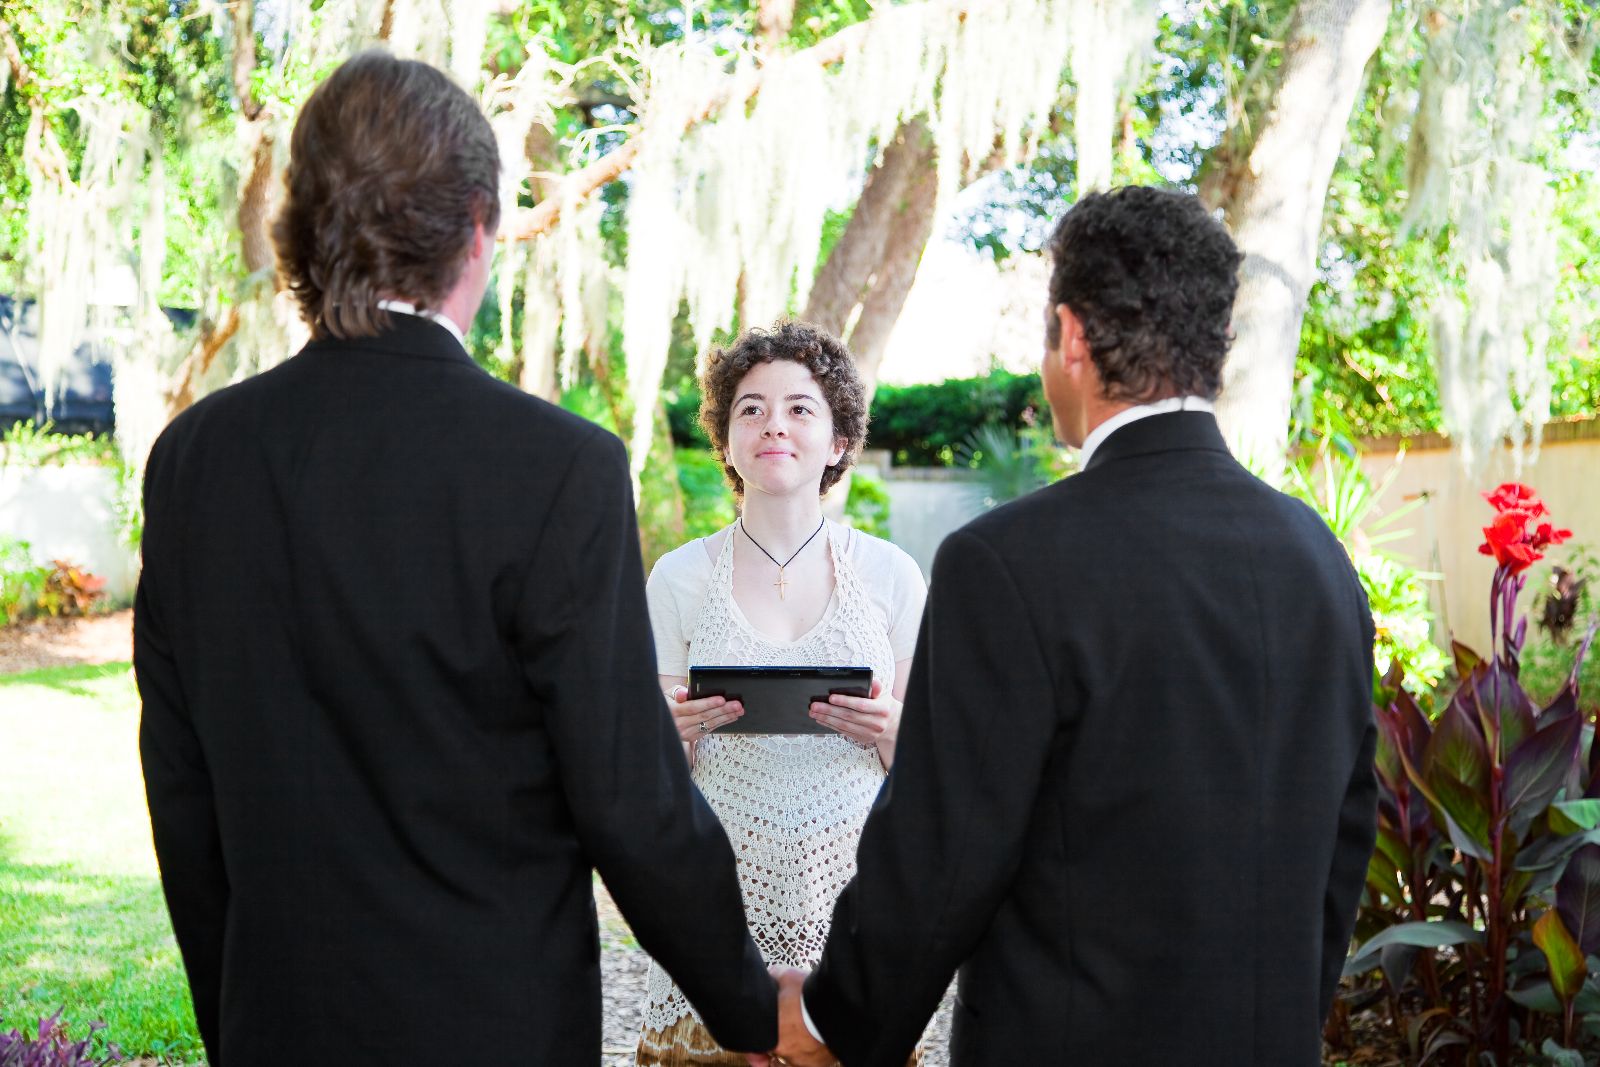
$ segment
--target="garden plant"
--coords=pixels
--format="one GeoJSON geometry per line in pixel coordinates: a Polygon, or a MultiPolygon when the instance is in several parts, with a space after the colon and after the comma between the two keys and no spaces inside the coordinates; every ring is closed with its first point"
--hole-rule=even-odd
{"type": "Polygon", "coordinates": [[[1510,482],[1485,496],[1496,512],[1481,549],[1498,563],[1491,586],[1491,651],[1487,657],[1455,644],[1456,687],[1432,722],[1402,685],[1403,670],[1397,661],[1383,682],[1377,708],[1378,836],[1356,929],[1359,946],[1346,965],[1345,976],[1360,979],[1346,1001],[1352,1007],[1385,1001],[1396,1033],[1404,1035],[1414,1063],[1588,1064],[1600,1033],[1600,782],[1600,749],[1579,705],[1578,670],[1594,628],[1583,638],[1573,670],[1553,700],[1541,708],[1527,694],[1518,675],[1528,620],[1516,608],[1528,567],[1571,533],[1551,525],[1546,507],[1528,487],[1510,482]]]}
{"type": "Polygon", "coordinates": [[[60,1011],[38,1023],[36,1036],[15,1028],[7,1032],[0,1032],[0,1067],[98,1067],[125,1062],[123,1055],[116,1045],[105,1042],[100,1032],[105,1028],[103,1023],[90,1023],[88,1036],[80,1040],[73,1040],[60,1011]]]}

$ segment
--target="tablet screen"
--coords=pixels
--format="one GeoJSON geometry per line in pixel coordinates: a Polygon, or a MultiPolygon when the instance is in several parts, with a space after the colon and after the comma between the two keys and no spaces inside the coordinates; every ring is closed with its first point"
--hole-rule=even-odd
{"type": "Polygon", "coordinates": [[[872,670],[865,667],[751,667],[707,665],[689,667],[690,699],[717,695],[742,702],[746,713],[734,722],[719,728],[716,732],[736,734],[836,734],[834,730],[809,717],[811,702],[826,702],[829,695],[837,693],[865,697],[870,693],[872,670]]]}

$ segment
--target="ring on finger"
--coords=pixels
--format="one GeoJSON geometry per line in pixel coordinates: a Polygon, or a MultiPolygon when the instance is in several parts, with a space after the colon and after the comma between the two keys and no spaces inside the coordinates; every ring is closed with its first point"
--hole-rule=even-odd
{"type": "Polygon", "coordinates": [[[699,724],[699,730],[703,733],[709,731],[710,727],[706,721],[701,721],[699,724]]]}

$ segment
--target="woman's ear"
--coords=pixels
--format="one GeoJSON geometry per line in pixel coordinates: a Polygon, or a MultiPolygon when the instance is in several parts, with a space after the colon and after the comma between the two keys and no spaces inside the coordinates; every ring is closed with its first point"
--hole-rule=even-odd
{"type": "Polygon", "coordinates": [[[830,461],[827,466],[831,467],[836,466],[841,461],[847,450],[848,442],[846,438],[842,436],[836,436],[834,439],[834,447],[830,461]]]}

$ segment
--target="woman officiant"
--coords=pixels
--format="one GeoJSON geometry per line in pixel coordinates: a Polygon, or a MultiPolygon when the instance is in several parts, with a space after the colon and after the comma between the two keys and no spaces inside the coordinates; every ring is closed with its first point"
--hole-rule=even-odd
{"type": "MultiPolygon", "coordinates": [[[[863,822],[894,757],[902,701],[927,590],[915,561],[894,545],[823,517],[822,497],[843,477],[866,439],[867,406],[864,386],[843,343],[804,323],[782,323],[770,331],[748,330],[729,349],[713,352],[703,373],[701,419],[738,501],[738,518],[725,529],[663,555],[648,580],[648,598],[661,683],[691,761],[694,780],[723,823],[736,854],[749,928],[768,963],[810,968],[822,952],[835,899],[855,871],[855,853],[863,822]],[[690,664],[749,666],[868,666],[874,678],[869,697],[836,696],[811,706],[811,716],[828,731],[807,735],[719,734],[745,712],[739,704],[716,697],[690,701],[685,687],[690,664]]],[[[651,1065],[742,1065],[745,1057],[721,1050],[666,973],[652,963],[637,1063],[651,1065]]]]}

